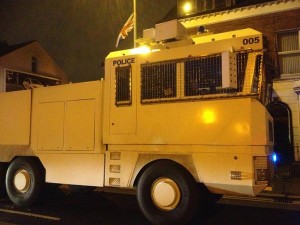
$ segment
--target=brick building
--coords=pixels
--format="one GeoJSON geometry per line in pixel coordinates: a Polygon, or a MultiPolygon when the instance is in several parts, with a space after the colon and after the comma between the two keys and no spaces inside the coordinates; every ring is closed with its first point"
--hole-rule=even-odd
{"type": "Polygon", "coordinates": [[[42,47],[36,40],[28,42],[10,46],[3,42],[0,43],[0,92],[20,90],[32,87],[41,85],[45,86],[54,85],[62,83],[66,83],[68,79],[65,73],[54,61],[51,57],[42,47]]]}
{"type": "Polygon", "coordinates": [[[300,0],[254,1],[225,0],[223,1],[207,0],[189,1],[196,4],[191,15],[186,16],[179,12],[182,8],[180,6],[188,1],[178,0],[178,13],[181,17],[180,21],[188,30],[189,34],[196,34],[200,26],[204,26],[206,30],[213,33],[217,33],[247,28],[252,28],[261,32],[264,37],[264,47],[266,50],[264,58],[265,62],[265,72],[270,81],[273,86],[272,93],[269,102],[271,110],[275,110],[274,121],[280,121],[278,124],[277,140],[281,139],[276,148],[286,149],[281,151],[290,162],[300,162],[300,103],[299,99],[300,89],[300,0]],[[282,129],[287,129],[286,136],[282,135],[282,129]]]}

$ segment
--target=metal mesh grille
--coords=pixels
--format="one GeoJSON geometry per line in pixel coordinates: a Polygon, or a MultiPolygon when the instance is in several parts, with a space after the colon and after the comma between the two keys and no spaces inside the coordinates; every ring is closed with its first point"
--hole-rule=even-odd
{"type": "Polygon", "coordinates": [[[207,57],[195,58],[188,60],[184,61],[185,75],[185,96],[191,96],[207,94],[212,94],[216,93],[218,88],[220,89],[222,85],[222,75],[221,58],[221,54],[216,56],[211,56],[207,57]]]}
{"type": "Polygon", "coordinates": [[[110,152],[110,159],[113,160],[120,160],[121,158],[121,152],[110,152]]]}
{"type": "Polygon", "coordinates": [[[238,52],[236,56],[237,84],[237,88],[222,88],[222,56],[221,54],[202,57],[198,57],[171,61],[165,61],[154,63],[146,63],[141,65],[141,103],[149,102],[187,99],[193,97],[213,97],[213,95],[224,96],[228,94],[240,93],[238,95],[258,93],[261,80],[262,68],[262,55],[257,54],[253,55],[253,63],[248,63],[248,58],[249,52],[238,52]],[[247,88],[244,88],[244,81],[248,71],[247,88]],[[251,70],[247,69],[247,65],[251,68],[251,70]]]}
{"type": "Polygon", "coordinates": [[[254,158],[255,182],[257,184],[263,184],[267,183],[270,178],[270,170],[269,166],[268,157],[262,156],[256,156],[254,158]]]}
{"type": "Polygon", "coordinates": [[[110,165],[109,170],[111,173],[120,173],[121,171],[121,165],[110,165]]]}
{"type": "Polygon", "coordinates": [[[130,105],[131,103],[131,66],[128,66],[124,67],[118,67],[115,69],[116,81],[116,105],[130,105]]]}
{"type": "Polygon", "coordinates": [[[244,52],[240,53],[237,53],[236,57],[237,59],[237,92],[241,92],[243,88],[245,75],[247,63],[248,57],[248,53],[244,52]]]}
{"type": "Polygon", "coordinates": [[[256,58],[254,73],[253,78],[252,89],[252,93],[258,93],[259,89],[259,85],[260,79],[261,70],[262,55],[257,55],[256,58]]]}
{"type": "Polygon", "coordinates": [[[121,182],[120,178],[109,178],[109,185],[112,186],[120,186],[120,180],[121,182]]]}
{"type": "Polygon", "coordinates": [[[166,63],[146,64],[142,65],[141,68],[142,93],[142,100],[147,99],[153,99],[172,98],[176,97],[176,62],[164,62],[166,63]]]}

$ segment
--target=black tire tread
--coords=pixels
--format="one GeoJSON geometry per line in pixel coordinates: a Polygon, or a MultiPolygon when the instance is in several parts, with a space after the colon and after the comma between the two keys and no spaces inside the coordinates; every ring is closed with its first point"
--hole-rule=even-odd
{"type": "Polygon", "coordinates": [[[149,221],[157,225],[183,225],[187,223],[192,217],[197,208],[198,202],[198,193],[197,184],[193,176],[189,173],[187,169],[178,163],[170,160],[158,160],[153,162],[149,167],[145,169],[138,182],[137,193],[137,198],[139,206],[141,210],[149,221]],[[164,211],[157,208],[153,202],[151,198],[151,187],[154,181],[160,177],[167,177],[171,179],[177,183],[182,193],[182,198],[177,208],[171,211],[164,211]]]}
{"type": "Polygon", "coordinates": [[[44,169],[41,164],[36,158],[30,157],[18,157],[13,160],[9,166],[7,171],[6,182],[6,188],[8,196],[12,202],[19,206],[27,206],[31,205],[36,202],[39,198],[43,188],[45,181],[45,173],[44,169]],[[17,170],[22,168],[30,172],[31,178],[32,183],[29,190],[25,193],[20,193],[15,190],[13,183],[14,175],[17,170]]]}

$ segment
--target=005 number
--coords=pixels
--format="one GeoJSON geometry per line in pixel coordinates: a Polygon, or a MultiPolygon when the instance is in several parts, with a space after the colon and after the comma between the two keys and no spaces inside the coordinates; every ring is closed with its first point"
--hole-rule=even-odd
{"type": "Polygon", "coordinates": [[[255,37],[253,38],[249,38],[243,39],[243,45],[253,44],[258,43],[260,42],[260,38],[259,37],[255,37]]]}

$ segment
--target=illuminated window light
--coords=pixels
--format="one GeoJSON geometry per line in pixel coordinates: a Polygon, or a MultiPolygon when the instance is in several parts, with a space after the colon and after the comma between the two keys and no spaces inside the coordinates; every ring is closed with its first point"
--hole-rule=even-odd
{"type": "Polygon", "coordinates": [[[183,6],[183,10],[185,14],[187,14],[191,12],[192,8],[192,4],[190,2],[186,2],[183,6]]]}
{"type": "Polygon", "coordinates": [[[184,14],[185,16],[188,15],[195,14],[197,9],[197,1],[195,0],[185,0],[187,1],[182,0],[181,2],[180,0],[180,7],[178,9],[178,14],[183,16],[184,14]]]}

